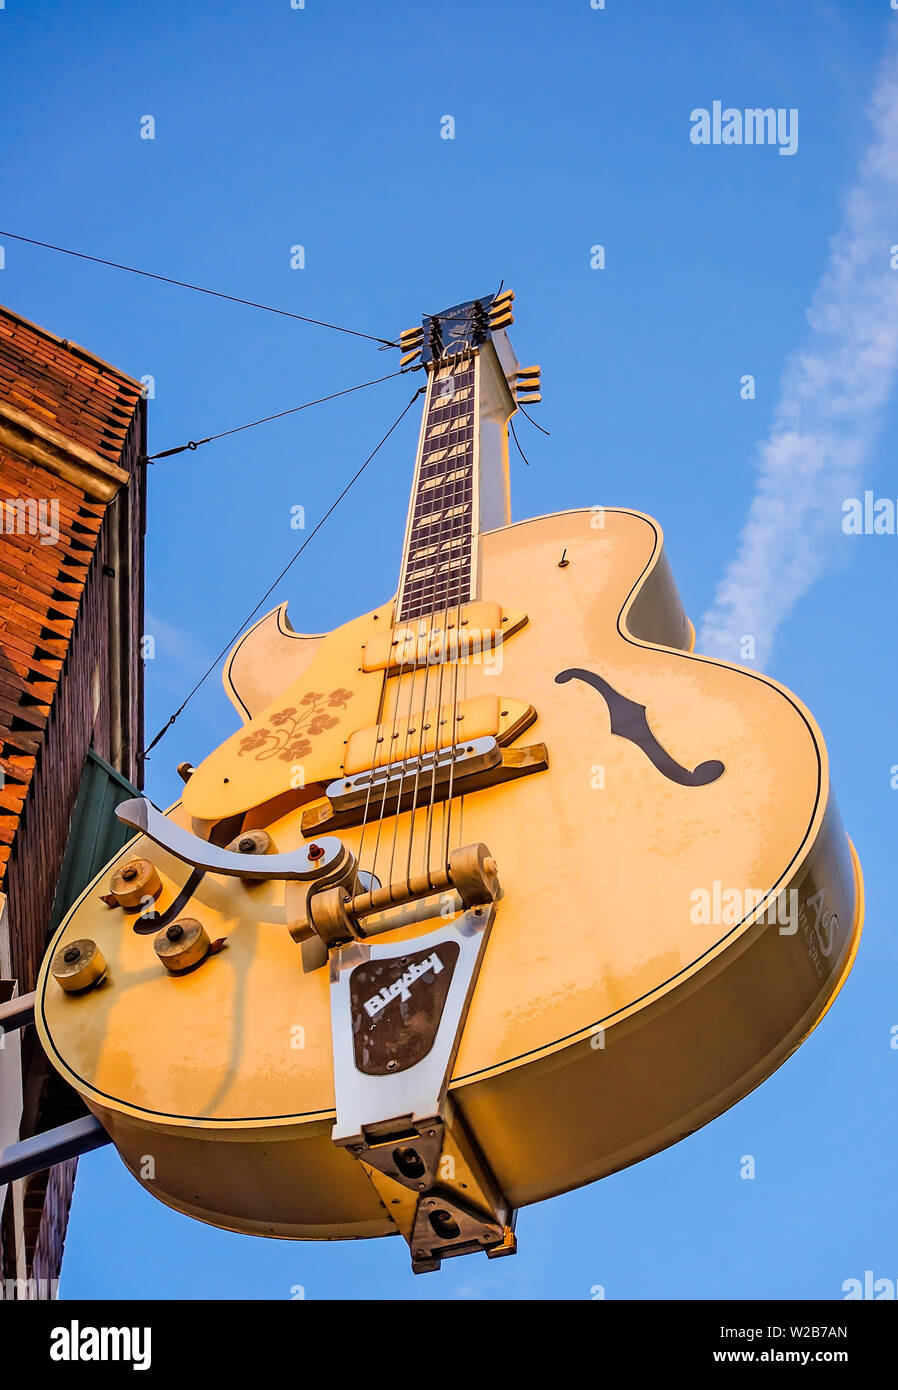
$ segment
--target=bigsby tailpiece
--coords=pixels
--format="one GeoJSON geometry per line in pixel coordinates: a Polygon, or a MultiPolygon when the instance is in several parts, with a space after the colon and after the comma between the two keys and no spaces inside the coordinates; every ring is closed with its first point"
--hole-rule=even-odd
{"type": "MultiPolygon", "coordinates": [[[[420,938],[389,945],[357,941],[330,950],[331,1009],[337,1114],[332,1138],[359,1161],[379,1194],[387,1212],[409,1244],[415,1274],[439,1269],[442,1259],[483,1250],[490,1258],[515,1253],[514,1214],[459,1110],[448,1094],[448,1082],[497,903],[472,905],[455,920],[420,938]]],[[[461,853],[486,849],[474,845],[461,853]]]]}
{"type": "MultiPolygon", "coordinates": [[[[328,950],[336,1105],[333,1141],[360,1162],[394,1223],[410,1245],[414,1273],[439,1269],[441,1259],[483,1250],[491,1257],[515,1253],[514,1214],[447,1088],[499,894],[497,865],[481,842],[451,852],[446,868],[353,894],[347,882],[307,892],[303,918],[291,922],[290,932],[307,947],[313,938],[328,950]],[[437,895],[461,902],[462,914],[427,934],[396,944],[372,944],[371,937],[397,928],[390,909],[437,895]]],[[[288,921],[291,898],[302,891],[298,884],[287,884],[288,921]]]]}

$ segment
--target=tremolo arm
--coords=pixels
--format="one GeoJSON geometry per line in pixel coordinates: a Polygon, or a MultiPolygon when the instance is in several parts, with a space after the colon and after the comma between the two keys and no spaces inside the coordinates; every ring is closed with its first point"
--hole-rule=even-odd
{"type": "Polygon", "coordinates": [[[365,918],[448,891],[456,892],[464,908],[476,908],[494,902],[499,893],[495,862],[484,844],[464,846],[451,853],[446,866],[381,887],[371,875],[359,869],[354,855],[338,838],[328,836],[284,854],[261,852],[255,835],[239,836],[232,847],[222,848],[201,839],[161,814],[147,799],[139,798],[123,802],[116,810],[118,818],[200,873],[211,872],[250,881],[284,880],[287,923],[293,939],[300,943],[317,937],[325,949],[395,929],[391,920],[365,926],[365,918]]]}

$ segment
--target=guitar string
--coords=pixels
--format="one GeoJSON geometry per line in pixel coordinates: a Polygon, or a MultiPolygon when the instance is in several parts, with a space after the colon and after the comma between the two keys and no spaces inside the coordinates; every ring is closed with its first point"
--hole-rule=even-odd
{"type": "MultiPolygon", "coordinates": [[[[453,569],[452,551],[458,548],[451,543],[457,539],[464,550],[465,528],[460,525],[458,537],[453,534],[456,524],[455,512],[458,505],[460,464],[467,456],[467,441],[456,440],[453,444],[447,444],[447,463],[442,490],[444,514],[441,534],[448,534],[449,543],[441,553],[446,555],[445,599],[440,632],[443,651],[439,665],[438,689],[436,703],[438,724],[435,742],[435,757],[431,772],[431,787],[424,834],[424,869],[432,888],[432,832],[437,776],[436,754],[440,748],[439,738],[440,718],[443,708],[443,690],[445,671],[450,652],[449,625],[452,586],[459,582],[453,569]],[[449,495],[449,474],[455,474],[449,495]]],[[[472,409],[472,398],[467,378],[470,350],[466,347],[455,364],[454,371],[462,380],[461,392],[456,388],[454,395],[458,408],[455,413],[456,428],[461,429],[460,421],[468,418],[472,409]]],[[[461,468],[462,492],[467,464],[465,460],[461,468]]],[[[465,330],[470,326],[471,312],[466,317],[465,330]]],[[[454,726],[450,731],[450,742],[454,737],[454,726]]]]}
{"type": "MultiPolygon", "coordinates": [[[[389,698],[387,691],[389,679],[389,665],[392,655],[391,645],[387,652],[387,675],[384,685],[384,693],[376,726],[371,766],[371,774],[368,781],[356,862],[354,895],[358,895],[360,884],[360,874],[366,834],[372,797],[373,783],[378,764],[378,749],[385,736],[386,714],[389,698]]],[[[373,858],[370,871],[369,892],[373,894],[377,881],[377,863],[387,795],[388,778],[385,773],[383,793],[377,824],[373,858]]],[[[426,393],[426,388],[421,388],[425,393],[424,415],[425,423],[429,414],[431,393],[426,393]]],[[[397,709],[404,659],[403,654],[397,679],[397,709]]],[[[423,435],[426,440],[426,422],[423,435]]],[[[415,508],[412,500],[412,513],[415,508]]],[[[394,723],[396,713],[394,708],[394,723]]]]}
{"type": "MultiPolygon", "coordinates": [[[[455,625],[458,650],[453,672],[453,698],[451,724],[453,736],[449,758],[449,776],[446,803],[444,849],[443,857],[447,873],[449,868],[455,764],[457,760],[458,706],[459,671],[461,663],[461,635],[462,585],[459,581],[457,596],[455,625]]],[[[470,455],[471,556],[469,563],[469,590],[471,569],[473,564],[474,537],[473,532],[475,471],[474,466],[475,444],[473,436],[475,432],[476,386],[476,362],[472,357],[471,374],[472,400],[472,437],[470,455]]]]}
{"type": "MultiPolygon", "coordinates": [[[[472,600],[480,592],[476,581],[479,577],[475,568],[479,560],[480,505],[479,439],[475,424],[476,412],[480,404],[480,395],[476,385],[479,368],[476,361],[472,361],[471,388],[471,436],[470,459],[471,476],[470,489],[470,518],[469,522],[470,550],[468,566],[467,599],[472,600]],[[476,501],[477,528],[475,531],[475,497],[476,501]]],[[[461,667],[462,704],[467,699],[470,668],[474,658],[471,633],[469,629],[465,660],[461,667]]],[[[458,846],[465,844],[464,820],[465,798],[463,790],[458,797],[458,846]]],[[[481,663],[483,658],[483,629],[477,629],[481,663]]],[[[461,640],[461,624],[459,623],[458,632],[461,640]]],[[[450,779],[454,768],[450,764],[450,779]]]]}
{"type": "MultiPolygon", "coordinates": [[[[399,824],[399,806],[407,773],[405,764],[408,758],[408,744],[411,733],[416,671],[424,664],[425,674],[412,805],[409,820],[409,839],[406,868],[406,877],[410,887],[410,867],[413,851],[418,789],[425,729],[430,662],[428,640],[424,641],[423,664],[419,657],[419,636],[425,615],[420,615],[406,626],[414,627],[410,671],[409,710],[406,722],[406,736],[399,773],[399,784],[396,790],[396,809],[388,881],[391,887],[399,824]]],[[[430,633],[437,631],[438,640],[448,653],[448,621],[451,604],[451,591],[453,583],[462,583],[453,576],[451,546],[454,516],[459,490],[459,477],[454,478],[451,500],[446,497],[446,476],[458,469],[459,455],[452,456],[451,451],[459,446],[447,442],[443,479],[440,485],[441,501],[441,513],[435,551],[431,559],[435,589],[440,582],[440,558],[448,551],[446,569],[446,603],[441,631],[435,624],[436,611],[431,614],[430,633]],[[448,533],[450,545],[444,548],[444,540],[448,533]]],[[[437,756],[440,745],[440,716],[442,708],[442,691],[445,663],[441,652],[439,684],[436,707],[437,724],[434,739],[434,756],[430,804],[428,810],[425,852],[425,871],[430,877],[430,860],[432,821],[435,794],[437,756]]],[[[457,390],[453,389],[446,428],[442,433],[448,441],[461,419],[473,410],[473,401],[460,400],[457,390]]],[[[398,731],[402,681],[407,664],[407,644],[403,642],[400,653],[400,666],[397,675],[390,742],[398,731]]],[[[376,876],[387,799],[388,783],[385,777],[371,872],[372,878],[376,876]]],[[[371,785],[369,781],[363,818],[358,861],[356,868],[356,884],[358,888],[358,873],[361,862],[362,847],[370,811],[371,785]]],[[[447,364],[446,380],[453,381],[455,373],[464,371],[469,352],[465,349],[458,360],[447,364]]],[[[410,552],[420,501],[420,485],[423,480],[420,476],[412,506],[412,524],[410,528],[409,547],[410,552]]],[[[377,764],[377,747],[386,735],[386,720],[377,725],[372,771],[377,764]]],[[[424,447],[432,436],[426,427],[422,448],[421,471],[424,467],[424,447]]],[[[431,416],[435,407],[432,387],[426,418],[431,416]]],[[[410,606],[421,607],[421,585],[410,606]]],[[[454,740],[456,721],[453,716],[449,739],[454,740]]],[[[385,760],[388,765],[394,761],[391,750],[385,760]]],[[[463,489],[467,469],[463,467],[461,483],[463,489]]],[[[463,549],[465,536],[463,530],[459,538],[463,549]]],[[[469,451],[464,447],[461,454],[462,459],[469,451]]],[[[456,637],[461,631],[456,621],[456,637]]],[[[460,596],[456,608],[460,614],[460,596]]],[[[468,313],[466,328],[472,315],[468,313]]],[[[456,671],[456,705],[457,701],[457,675],[456,671]]],[[[462,394],[468,395],[467,385],[462,394]]],[[[404,588],[408,588],[407,574],[404,588]]]]}
{"type": "MultiPolygon", "coordinates": [[[[417,798],[426,735],[429,730],[426,720],[430,679],[430,655],[436,632],[435,612],[418,616],[417,620],[419,637],[423,629],[424,653],[424,679],[422,691],[422,707],[419,723],[415,769],[406,858],[406,886],[411,891],[411,864],[417,814],[417,798]]],[[[446,460],[442,460],[443,478],[439,475],[440,460],[436,457],[441,449],[432,445],[431,465],[437,468],[433,476],[440,480],[434,483],[430,498],[438,501],[436,538],[429,534],[426,546],[433,568],[434,581],[438,577],[439,561],[446,518],[444,493],[446,460]]],[[[453,371],[452,364],[447,364],[435,410],[446,411],[438,423],[445,427],[433,442],[440,442],[443,452],[448,460],[448,447],[446,443],[452,432],[454,397],[453,371]],[[452,388],[447,394],[447,384],[452,388]]],[[[416,500],[419,511],[418,525],[421,519],[420,506],[427,499],[419,496],[416,500]]],[[[434,766],[438,755],[438,733],[435,737],[434,766]]]]}
{"type": "MultiPolygon", "coordinates": [[[[453,382],[452,405],[458,408],[450,416],[446,432],[445,461],[440,489],[441,505],[440,529],[436,544],[435,556],[437,576],[446,538],[447,566],[446,583],[451,583],[452,551],[458,547],[453,543],[464,536],[456,537],[455,497],[448,497],[448,477],[458,466],[458,440],[452,440],[452,435],[464,428],[461,422],[467,418],[466,385],[460,392],[455,384],[456,377],[464,375],[465,353],[451,365],[449,379],[453,382]]],[[[431,663],[438,666],[436,705],[437,717],[431,778],[431,795],[426,821],[423,873],[427,875],[429,884],[433,887],[429,854],[430,839],[429,830],[435,792],[439,749],[439,720],[442,709],[442,693],[443,675],[450,650],[446,613],[440,626],[435,610],[431,615],[430,642],[434,655],[433,662],[428,654],[421,708],[426,712],[431,663]]],[[[413,811],[417,807],[425,728],[422,716],[422,728],[412,801],[413,811]]],[[[408,845],[406,871],[409,888],[416,828],[413,820],[408,845]]]]}
{"type": "MultiPolygon", "coordinates": [[[[457,647],[453,676],[454,682],[454,695],[451,719],[451,740],[449,758],[449,782],[443,810],[445,868],[448,874],[453,805],[454,773],[457,756],[459,666],[461,665],[461,613],[464,601],[463,590],[464,577],[460,572],[456,588],[456,614],[455,627],[457,647]]],[[[473,570],[477,538],[474,533],[474,512],[475,488],[478,482],[475,465],[476,442],[477,380],[476,353],[470,349],[470,426],[471,430],[470,449],[465,451],[467,461],[462,477],[462,494],[469,482],[470,492],[468,500],[469,518],[466,530],[470,538],[470,553],[467,566],[467,592],[470,599],[473,580],[473,570]],[[465,476],[470,469],[470,480],[465,476]]],[[[468,669],[471,654],[470,650],[464,664],[463,692],[466,696],[468,686],[468,669]]],[[[475,306],[473,305],[464,318],[466,332],[470,328],[475,306]]],[[[459,835],[463,830],[463,796],[459,810],[459,835]]],[[[452,509],[456,505],[457,479],[453,494],[452,509]]],[[[430,825],[428,825],[428,863],[430,855],[430,825]]],[[[448,630],[448,606],[444,623],[448,630]]],[[[482,654],[482,633],[480,638],[482,654]]]]}
{"type": "MultiPolygon", "coordinates": [[[[420,614],[415,621],[416,634],[414,638],[414,663],[409,684],[409,696],[405,738],[397,792],[397,807],[401,800],[406,777],[412,775],[406,764],[412,760],[409,751],[409,741],[413,736],[413,713],[415,697],[416,673],[423,664],[425,673],[421,712],[418,723],[420,728],[414,778],[412,804],[409,812],[406,872],[407,883],[410,879],[410,865],[414,839],[421,752],[425,730],[429,665],[429,642],[425,637],[423,661],[419,659],[419,646],[421,629],[433,631],[434,609],[428,614],[420,614]]],[[[445,442],[446,460],[443,466],[443,481],[439,486],[441,494],[445,491],[446,468],[450,461],[451,447],[448,442],[457,426],[462,409],[454,383],[457,364],[451,360],[447,365],[445,380],[453,383],[450,399],[448,418],[439,436],[445,442]]],[[[448,521],[451,527],[451,520],[442,509],[435,552],[429,558],[432,565],[432,580],[435,593],[440,582],[440,564],[443,551],[443,540],[448,521]]],[[[390,875],[391,883],[398,841],[399,815],[395,818],[390,863],[390,875]]],[[[439,751],[440,705],[438,697],[436,716],[434,769],[439,751]]],[[[416,605],[421,606],[420,595],[416,605]]]]}
{"type": "MultiPolygon", "coordinates": [[[[433,381],[432,376],[428,384],[430,388],[425,398],[424,432],[421,444],[421,459],[415,482],[407,540],[408,552],[394,623],[391,632],[402,626],[400,615],[405,604],[405,592],[408,587],[408,563],[410,559],[414,526],[414,510],[420,483],[420,470],[423,466],[424,448],[428,432],[427,423],[432,409],[433,381]]],[[[400,660],[399,669],[395,676],[395,697],[392,716],[388,721],[386,712],[390,701],[389,693],[385,693],[382,722],[377,725],[372,762],[372,774],[378,766],[378,745],[385,740],[388,722],[392,725],[394,731],[397,724],[403,674],[405,669],[407,644],[403,641],[400,645],[400,660]]],[[[375,877],[385,816],[389,785],[389,775],[385,769],[380,808],[377,818],[377,826],[371,874],[375,877]]],[[[392,644],[387,654],[387,672],[385,687],[389,685],[392,644]]],[[[392,763],[392,751],[388,750],[386,768],[392,763]]]]}
{"type": "MultiPolygon", "coordinates": [[[[399,708],[402,690],[402,679],[407,664],[407,644],[403,642],[400,647],[400,662],[399,669],[395,677],[395,698],[393,702],[393,713],[389,722],[392,726],[390,741],[399,721],[399,708]]],[[[386,812],[388,789],[388,779],[385,775],[375,842],[374,861],[372,872],[376,874],[376,869],[386,812]]],[[[400,767],[400,781],[397,798],[397,810],[394,831],[394,848],[391,858],[389,884],[392,885],[392,865],[395,852],[395,835],[398,828],[398,806],[402,791],[403,774],[400,767]]],[[[427,399],[425,421],[429,422],[433,407],[434,382],[432,376],[430,393],[427,399]]],[[[409,586],[409,577],[406,571],[401,595],[400,612],[405,605],[406,590],[409,586]]],[[[412,672],[417,668],[417,643],[413,641],[412,646],[413,661],[412,672]]],[[[424,442],[422,440],[421,470],[424,466],[423,453],[429,430],[426,422],[424,442]]],[[[412,523],[414,522],[414,507],[420,488],[420,471],[416,488],[416,495],[413,501],[412,523]]],[[[414,528],[412,524],[408,540],[409,559],[411,555],[412,533],[414,528]]],[[[380,738],[380,742],[386,735],[386,720],[384,726],[384,734],[380,738]]],[[[391,752],[387,759],[388,764],[393,761],[391,752]]]]}
{"type": "MultiPolygon", "coordinates": [[[[475,465],[476,407],[478,398],[476,361],[472,365],[472,437],[471,460],[471,552],[469,564],[469,593],[473,583],[475,552],[479,537],[474,533],[474,490],[478,482],[475,465]]],[[[457,745],[464,740],[454,739],[450,753],[448,789],[446,804],[444,852],[445,864],[448,872],[451,837],[451,826],[454,808],[453,795],[455,766],[458,757],[457,745]]],[[[459,675],[460,659],[454,668],[453,729],[457,726],[459,675]]],[[[473,655],[469,644],[468,657],[464,664],[462,683],[463,696],[467,695],[469,670],[473,655]]],[[[459,844],[463,843],[464,795],[459,798],[458,818],[459,844]]],[[[456,624],[459,641],[461,641],[461,590],[459,590],[456,624]]],[[[479,637],[481,663],[483,658],[484,632],[480,630],[479,637]]],[[[501,642],[501,629],[498,637],[501,642]]],[[[478,508],[478,531],[479,527],[479,512],[478,508]]]]}
{"type": "MultiPolygon", "coordinates": [[[[384,693],[375,732],[371,766],[362,821],[355,875],[356,893],[359,886],[359,875],[372,800],[373,780],[378,767],[379,747],[386,737],[390,699],[389,688],[389,671],[392,658],[392,645],[388,649],[384,693]]],[[[377,878],[377,867],[388,793],[389,776],[385,770],[380,810],[375,816],[377,827],[370,873],[371,879],[369,891],[373,892],[377,878]]],[[[397,718],[402,676],[405,666],[406,643],[402,643],[400,650],[400,665],[396,678],[396,695],[391,723],[395,726],[397,718]]],[[[428,383],[430,390],[425,394],[423,434],[420,445],[422,464],[427,435],[427,422],[431,411],[432,383],[428,383]]],[[[402,576],[403,582],[390,630],[391,634],[400,624],[398,620],[404,601],[404,590],[407,586],[407,576],[402,576]]],[[[410,552],[419,480],[416,476],[411,507],[408,542],[410,552]]],[[[392,755],[388,752],[385,765],[391,764],[392,755]]]]}
{"type": "MultiPolygon", "coordinates": [[[[430,856],[430,827],[433,810],[439,752],[439,717],[442,706],[442,694],[445,664],[444,656],[447,639],[445,616],[439,626],[437,607],[435,603],[432,614],[432,630],[437,632],[440,645],[435,706],[437,720],[434,741],[434,757],[431,773],[431,798],[425,822],[423,869],[432,888],[430,856]]],[[[435,561],[438,575],[440,559],[443,552],[443,539],[447,533],[451,536],[452,521],[451,506],[448,494],[448,475],[451,470],[451,445],[447,442],[452,428],[447,431],[443,477],[440,486],[441,514],[435,561]]],[[[452,382],[452,394],[451,405],[457,407],[455,414],[456,421],[462,417],[455,380],[456,363],[452,363],[449,378],[452,382]]]]}
{"type": "MultiPolygon", "coordinates": [[[[448,510],[452,513],[459,504],[459,497],[463,500],[468,482],[467,471],[471,467],[471,498],[468,504],[473,507],[473,430],[475,393],[474,388],[473,354],[470,354],[470,367],[465,368],[466,416],[470,418],[472,437],[470,450],[466,446],[462,451],[461,471],[453,480],[451,496],[447,497],[448,510]]],[[[434,771],[431,788],[431,799],[428,813],[427,840],[428,872],[432,855],[432,829],[436,784],[436,776],[434,771]]],[[[447,586],[443,624],[448,645],[449,617],[451,606],[451,588],[447,586]]],[[[462,538],[462,550],[473,512],[463,517],[462,538]]],[[[461,594],[463,576],[460,572],[455,581],[457,588],[457,597],[461,594]]],[[[447,824],[448,800],[443,801],[443,827],[447,824]]],[[[445,662],[441,668],[440,705],[442,709],[442,687],[445,668],[445,662]]],[[[455,722],[453,718],[450,745],[454,749],[455,735],[455,722]]],[[[457,621],[455,630],[457,641],[460,634],[460,627],[457,621]]],[[[460,464],[456,458],[456,468],[460,464]]]]}

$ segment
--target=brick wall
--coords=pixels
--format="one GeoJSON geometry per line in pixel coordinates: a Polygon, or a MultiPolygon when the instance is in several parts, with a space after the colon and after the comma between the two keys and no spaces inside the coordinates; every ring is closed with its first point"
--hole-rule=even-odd
{"type": "MultiPolygon", "coordinates": [[[[0,309],[0,400],[117,464],[131,479],[107,502],[97,501],[14,442],[0,447],[0,497],[52,498],[60,504],[60,543],[43,547],[31,537],[0,528],[0,761],[6,781],[0,789],[0,867],[4,859],[12,972],[22,994],[33,990],[47,943],[52,908],[86,756],[89,746],[137,786],[142,785],[143,681],[140,654],[143,614],[143,539],[145,527],[145,405],[135,384],[89,355],[0,309]]],[[[0,1226],[0,1278],[24,1277],[47,1281],[58,1278],[76,1167],[73,1160],[27,1180],[24,1195],[25,1271],[15,1268],[9,1196],[0,1226]]],[[[32,1027],[22,1033],[23,1107],[21,1137],[55,1127],[84,1112],[80,1099],[48,1064],[32,1027]]]]}

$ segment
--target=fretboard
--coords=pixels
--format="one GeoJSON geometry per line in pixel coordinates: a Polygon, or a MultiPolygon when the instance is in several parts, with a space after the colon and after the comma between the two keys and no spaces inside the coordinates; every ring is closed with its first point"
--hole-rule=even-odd
{"type": "Polygon", "coordinates": [[[432,379],[414,487],[401,585],[399,621],[406,622],[471,600],[474,550],[474,420],[475,366],[472,358],[450,369],[442,367],[432,379]],[[446,383],[451,379],[451,395],[446,383]]]}

